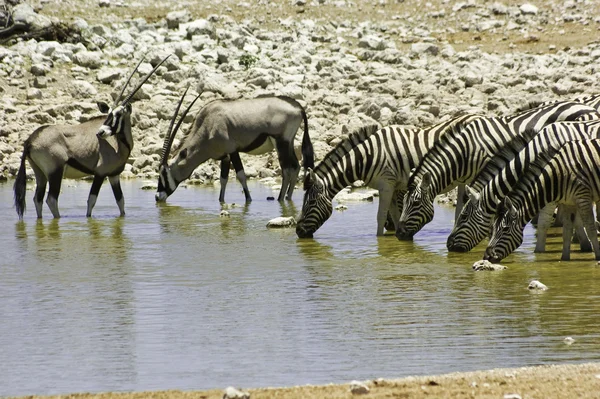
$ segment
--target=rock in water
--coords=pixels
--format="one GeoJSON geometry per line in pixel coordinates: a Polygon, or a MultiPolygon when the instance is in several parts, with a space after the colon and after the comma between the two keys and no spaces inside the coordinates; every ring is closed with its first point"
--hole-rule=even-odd
{"type": "Polygon", "coordinates": [[[367,386],[361,382],[355,380],[350,382],[350,390],[352,394],[356,395],[360,395],[369,393],[370,390],[369,390],[368,386],[367,386]]]}
{"type": "Polygon", "coordinates": [[[490,262],[487,260],[482,260],[475,262],[472,267],[474,271],[493,271],[504,270],[508,268],[499,264],[494,264],[490,262]]]}
{"type": "Polygon", "coordinates": [[[233,387],[227,387],[224,392],[223,399],[250,399],[250,394],[246,392],[240,391],[233,387]]]}
{"type": "Polygon", "coordinates": [[[544,291],[548,289],[548,287],[542,283],[537,280],[533,280],[529,283],[528,288],[528,289],[533,290],[540,290],[544,291]]]}
{"type": "Polygon", "coordinates": [[[279,217],[272,219],[267,223],[267,227],[270,228],[281,228],[292,227],[296,225],[296,220],[292,217],[279,217]]]}

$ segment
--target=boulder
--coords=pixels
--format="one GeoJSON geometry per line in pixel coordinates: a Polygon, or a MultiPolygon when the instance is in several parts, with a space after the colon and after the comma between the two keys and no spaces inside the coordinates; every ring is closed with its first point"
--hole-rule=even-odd
{"type": "Polygon", "coordinates": [[[296,220],[292,217],[278,217],[273,219],[272,219],[266,224],[267,228],[283,228],[292,227],[296,225],[296,220]]]}

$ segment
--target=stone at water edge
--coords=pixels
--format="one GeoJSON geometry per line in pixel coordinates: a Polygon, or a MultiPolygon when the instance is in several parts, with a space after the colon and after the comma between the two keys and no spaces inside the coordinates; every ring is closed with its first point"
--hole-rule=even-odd
{"type": "Polygon", "coordinates": [[[219,215],[221,217],[230,217],[230,213],[228,211],[224,210],[222,210],[219,215]]]}
{"type": "Polygon", "coordinates": [[[250,399],[250,394],[246,392],[241,391],[233,387],[227,387],[224,391],[223,399],[250,399]]]}
{"type": "Polygon", "coordinates": [[[567,345],[572,345],[575,341],[575,339],[569,336],[569,337],[564,338],[563,342],[567,345]]]}
{"type": "Polygon", "coordinates": [[[487,260],[482,260],[475,262],[471,268],[475,271],[496,271],[503,270],[507,269],[507,267],[499,264],[494,264],[490,262],[487,260]]]}
{"type": "Polygon", "coordinates": [[[341,204],[335,207],[335,210],[340,211],[344,211],[348,209],[349,208],[345,205],[341,204]]]}
{"type": "Polygon", "coordinates": [[[370,390],[367,385],[359,381],[354,380],[350,382],[350,390],[352,394],[359,395],[365,394],[369,393],[370,390]]]}
{"type": "Polygon", "coordinates": [[[528,288],[528,289],[533,290],[539,290],[544,291],[548,289],[548,287],[539,281],[537,280],[533,280],[529,283],[528,288]]]}
{"type": "Polygon", "coordinates": [[[296,220],[292,217],[278,217],[273,219],[272,219],[266,224],[267,228],[281,228],[292,227],[296,225],[296,220]]]}

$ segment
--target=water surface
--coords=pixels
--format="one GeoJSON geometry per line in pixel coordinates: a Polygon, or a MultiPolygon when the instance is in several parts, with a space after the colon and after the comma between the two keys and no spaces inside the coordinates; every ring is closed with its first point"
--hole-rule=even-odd
{"type": "MultiPolygon", "coordinates": [[[[591,254],[574,253],[572,262],[560,262],[559,237],[551,237],[550,253],[533,255],[534,231],[528,227],[524,245],[506,260],[507,271],[494,273],[472,272],[471,265],[482,256],[484,245],[467,254],[448,254],[444,245],[453,220],[453,208],[437,207],[435,219],[411,242],[398,242],[394,236],[376,238],[376,203],[350,203],[347,212],[336,212],[311,240],[298,240],[293,229],[267,230],[266,221],[277,216],[297,216],[301,208],[301,190],[295,193],[295,201],[282,204],[265,199],[278,193],[257,183],[249,186],[255,201],[249,205],[230,208],[230,218],[219,217],[218,189],[209,186],[180,189],[163,205],[155,204],[152,191],[141,191],[141,181],[123,182],[127,216],[121,219],[108,184],[101,191],[92,219],[84,218],[89,182],[65,181],[60,200],[61,220],[52,220],[45,205],[43,221],[36,220],[30,190],[25,220],[19,223],[12,202],[12,182],[0,184],[1,250],[0,269],[0,395],[55,394],[77,392],[223,388],[227,386],[252,387],[324,383],[504,367],[600,360],[599,302],[600,296],[600,271],[591,254]],[[536,294],[526,288],[531,279],[539,279],[551,289],[536,294]],[[568,347],[562,341],[568,335],[577,341],[568,347]]],[[[227,201],[242,204],[244,196],[234,182],[228,188],[227,201]]]]}

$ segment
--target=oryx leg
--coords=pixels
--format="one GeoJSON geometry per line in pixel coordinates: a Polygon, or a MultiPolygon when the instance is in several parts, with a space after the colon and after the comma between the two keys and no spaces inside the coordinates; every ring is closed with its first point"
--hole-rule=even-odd
{"type": "Polygon", "coordinates": [[[300,167],[300,165],[293,148],[293,142],[288,142],[281,140],[276,142],[279,161],[282,172],[282,184],[280,193],[277,201],[283,201],[284,198],[290,200],[295,186],[300,167]]]}
{"type": "Polygon", "coordinates": [[[547,205],[540,211],[538,216],[537,237],[536,246],[534,252],[538,253],[541,252],[545,252],[545,248],[547,236],[547,231],[552,224],[552,220],[556,206],[554,202],[547,205]]]}
{"type": "Polygon", "coordinates": [[[221,162],[220,169],[221,169],[220,176],[220,188],[219,203],[225,203],[224,197],[229,174],[230,166],[230,160],[228,156],[222,159],[221,158],[221,162]]]}
{"type": "Polygon", "coordinates": [[[121,217],[125,216],[124,205],[124,198],[120,183],[120,176],[118,175],[108,177],[108,179],[110,184],[117,204],[120,212],[121,217]]]}
{"type": "Polygon", "coordinates": [[[35,177],[36,181],[36,188],[33,200],[35,206],[38,220],[42,218],[43,202],[46,191],[48,179],[37,165],[30,163],[31,167],[34,172],[35,177]]]}
{"type": "Polygon", "coordinates": [[[49,183],[49,189],[47,198],[46,203],[52,213],[54,218],[60,218],[60,215],[58,207],[58,198],[60,194],[61,185],[63,177],[64,170],[64,166],[59,168],[50,174],[48,179],[49,183]]]}
{"type": "Polygon", "coordinates": [[[93,207],[96,205],[97,197],[104,180],[104,176],[94,176],[92,186],[88,197],[86,217],[91,217],[93,207]]]}
{"type": "Polygon", "coordinates": [[[465,186],[464,184],[459,184],[457,188],[457,202],[455,210],[455,221],[459,219],[458,218],[460,214],[464,204],[464,199],[466,191],[465,186]]]}
{"type": "Polygon", "coordinates": [[[593,205],[592,201],[588,198],[581,198],[576,201],[579,212],[581,219],[586,231],[588,238],[591,242],[594,252],[596,260],[600,260],[600,249],[596,227],[595,219],[593,211],[593,205]]]}
{"type": "Polygon", "coordinates": [[[573,228],[575,216],[574,212],[569,212],[565,209],[563,207],[559,207],[559,213],[561,216],[561,221],[563,232],[562,236],[563,240],[563,245],[561,259],[562,261],[566,261],[570,260],[570,250],[571,242],[573,235],[573,228]]]}
{"type": "Polygon", "coordinates": [[[247,203],[252,201],[249,190],[247,186],[247,180],[241,159],[238,151],[234,153],[230,154],[231,159],[231,163],[232,163],[236,172],[236,176],[238,180],[242,186],[245,197],[247,203]]]}

